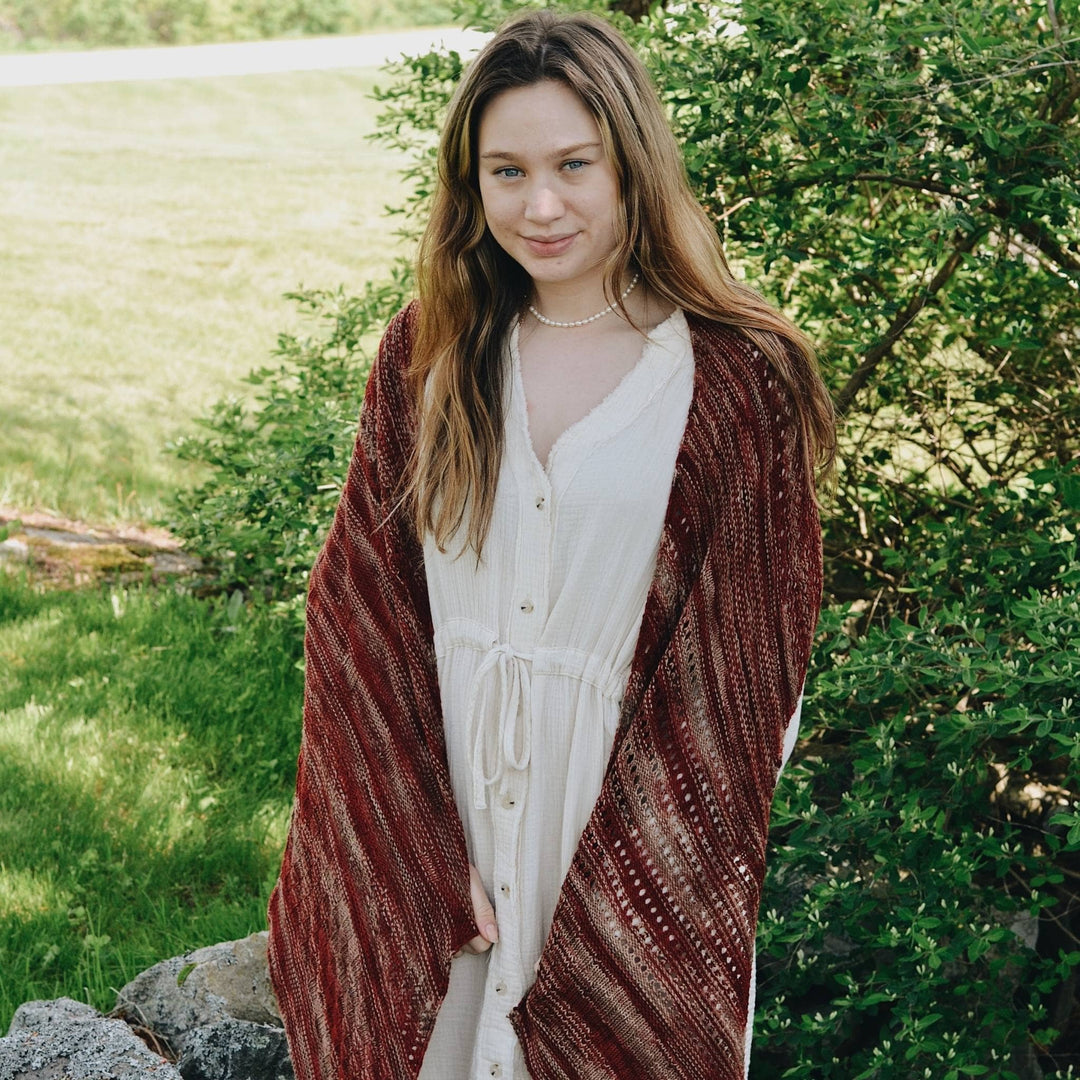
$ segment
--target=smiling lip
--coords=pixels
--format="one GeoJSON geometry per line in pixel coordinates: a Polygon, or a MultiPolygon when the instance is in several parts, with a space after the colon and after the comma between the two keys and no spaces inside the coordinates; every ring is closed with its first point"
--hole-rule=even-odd
{"type": "Polygon", "coordinates": [[[563,236],[548,238],[523,236],[524,240],[533,253],[540,256],[555,256],[564,253],[571,245],[578,234],[574,233],[563,236]]]}

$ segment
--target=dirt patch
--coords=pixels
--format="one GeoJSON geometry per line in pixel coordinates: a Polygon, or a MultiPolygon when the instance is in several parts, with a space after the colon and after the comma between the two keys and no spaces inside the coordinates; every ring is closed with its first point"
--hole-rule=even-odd
{"type": "Polygon", "coordinates": [[[20,513],[14,508],[0,505],[0,527],[8,534],[0,543],[0,568],[8,569],[26,567],[33,579],[57,587],[80,587],[104,580],[126,583],[149,579],[155,581],[196,573],[203,566],[200,559],[182,551],[180,542],[163,528],[125,525],[106,528],[41,513],[20,513]]]}

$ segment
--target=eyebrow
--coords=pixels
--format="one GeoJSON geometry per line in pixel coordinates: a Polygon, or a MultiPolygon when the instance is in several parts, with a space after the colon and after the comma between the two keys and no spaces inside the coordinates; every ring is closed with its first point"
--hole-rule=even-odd
{"type": "MultiPolygon", "coordinates": [[[[550,155],[552,159],[565,157],[587,149],[601,149],[601,143],[594,141],[590,141],[572,145],[561,149],[550,155]]],[[[490,151],[481,155],[480,160],[515,160],[518,155],[505,151],[490,151]]]]}

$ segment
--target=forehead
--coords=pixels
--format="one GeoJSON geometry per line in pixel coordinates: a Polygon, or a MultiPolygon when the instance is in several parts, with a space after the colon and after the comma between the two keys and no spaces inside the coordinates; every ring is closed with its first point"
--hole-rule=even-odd
{"type": "Polygon", "coordinates": [[[589,109],[572,89],[562,82],[547,80],[530,85],[508,89],[498,94],[486,105],[481,116],[477,135],[478,153],[482,155],[494,151],[509,151],[541,154],[546,150],[567,145],[601,140],[600,128],[589,109]]]}

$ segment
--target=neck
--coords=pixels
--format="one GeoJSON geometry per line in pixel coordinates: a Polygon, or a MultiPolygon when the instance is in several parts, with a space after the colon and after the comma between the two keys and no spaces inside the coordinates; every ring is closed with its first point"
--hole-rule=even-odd
{"type": "MultiPolygon", "coordinates": [[[[606,310],[609,305],[614,305],[614,311],[606,314],[606,319],[616,317],[619,310],[619,299],[635,279],[635,275],[631,273],[619,280],[613,295],[605,294],[603,281],[599,281],[592,287],[582,287],[580,282],[559,282],[555,283],[533,282],[532,296],[529,302],[534,309],[547,319],[561,323],[589,319],[606,310]]],[[[628,305],[634,298],[636,293],[643,290],[639,279],[634,288],[626,298],[628,305]]]]}

